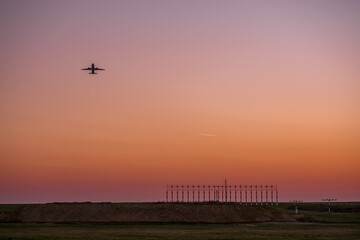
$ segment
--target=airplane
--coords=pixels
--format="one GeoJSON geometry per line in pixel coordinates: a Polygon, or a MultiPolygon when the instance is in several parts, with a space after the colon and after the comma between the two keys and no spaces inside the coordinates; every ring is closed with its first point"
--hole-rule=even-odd
{"type": "Polygon", "coordinates": [[[88,70],[92,71],[88,74],[98,74],[94,71],[101,70],[106,70],[104,69],[100,69],[102,68],[95,67],[94,62],[93,64],[92,62],[91,67],[85,68],[80,70],[88,70]]]}

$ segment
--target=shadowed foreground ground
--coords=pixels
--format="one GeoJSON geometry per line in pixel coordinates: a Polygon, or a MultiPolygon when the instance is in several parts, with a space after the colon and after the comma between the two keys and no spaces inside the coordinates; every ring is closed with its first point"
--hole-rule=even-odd
{"type": "MultiPolygon", "coordinates": [[[[292,219],[297,219],[302,222],[284,222],[250,223],[210,224],[186,223],[158,224],[152,223],[142,224],[136,223],[132,224],[120,223],[70,223],[23,223],[25,222],[0,223],[0,240],[7,240],[10,236],[13,240],[22,239],[45,240],[72,239],[77,240],[94,239],[98,240],[107,239],[175,239],[192,239],[196,240],[207,239],[291,239],[317,239],[321,240],[328,239],[354,240],[360,238],[360,222],[359,203],[342,203],[332,206],[333,212],[329,215],[326,211],[328,206],[318,203],[312,203],[296,204],[301,214],[294,216],[294,205],[284,203],[274,207],[276,211],[272,209],[269,213],[276,213],[276,217],[284,214],[292,219]]],[[[43,204],[33,207],[29,205],[0,205],[0,214],[3,219],[9,216],[22,218],[27,217],[40,216],[45,213],[55,219],[59,217],[60,210],[82,206],[78,212],[74,212],[70,215],[66,212],[61,216],[65,217],[76,216],[80,213],[88,210],[87,206],[92,206],[93,210],[82,217],[88,217],[88,214],[95,216],[103,210],[119,207],[118,211],[129,204],[110,204],[72,203],[59,206],[59,204],[43,204]],[[56,211],[50,214],[48,206],[53,209],[55,205],[56,211]]],[[[141,203],[132,204],[128,209],[144,209],[137,217],[145,217],[149,212],[148,206],[157,206],[158,213],[169,213],[169,207],[158,203],[147,204],[141,203]]],[[[252,210],[254,206],[243,207],[235,206],[239,213],[260,213],[252,210]]],[[[189,213],[181,204],[174,204],[171,208],[175,209],[178,214],[189,213]]],[[[227,216],[228,209],[220,204],[215,204],[213,214],[223,215],[217,210],[224,210],[227,216]]],[[[208,208],[204,205],[196,205],[195,215],[199,213],[198,217],[203,217],[202,209],[208,208]]],[[[245,216],[252,218],[256,215],[245,216]]],[[[174,213],[172,209],[170,213],[174,213]]]]}
{"type": "Polygon", "coordinates": [[[5,224],[0,224],[0,239],[7,239],[11,236],[13,240],[20,239],[31,239],[44,240],[51,239],[55,240],[60,239],[72,239],[76,240],[95,239],[99,240],[104,239],[126,239],[130,240],[135,239],[192,239],[196,240],[209,239],[293,239],[347,239],[351,240],[360,239],[360,224],[303,224],[299,223],[255,224],[178,224],[156,225],[152,224],[140,225],[118,225],[96,224],[24,224],[9,223],[5,224]]]}

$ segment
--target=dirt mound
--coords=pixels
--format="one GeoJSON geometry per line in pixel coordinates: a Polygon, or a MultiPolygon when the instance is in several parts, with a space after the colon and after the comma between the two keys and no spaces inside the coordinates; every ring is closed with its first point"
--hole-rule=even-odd
{"type": "Polygon", "coordinates": [[[45,223],[68,222],[108,222],[131,223],[231,223],[254,222],[274,222],[295,221],[294,219],[276,209],[269,206],[261,206],[233,204],[193,204],[189,203],[185,204],[167,203],[51,203],[49,204],[35,204],[25,205],[1,219],[2,222],[40,222],[45,223]]]}

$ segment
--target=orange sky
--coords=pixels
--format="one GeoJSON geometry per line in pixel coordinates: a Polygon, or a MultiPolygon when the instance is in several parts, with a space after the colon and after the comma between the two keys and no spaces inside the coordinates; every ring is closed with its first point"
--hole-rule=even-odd
{"type": "Polygon", "coordinates": [[[341,200],[360,200],[360,44],[360,4],[355,1],[318,1],[314,2],[288,1],[228,1],[222,2],[200,1],[195,2],[137,1],[105,2],[101,5],[95,1],[50,3],[41,1],[23,2],[1,1],[0,6],[0,73],[0,203],[24,202],[79,201],[153,201],[164,200],[165,184],[220,184],[226,176],[230,184],[279,184],[280,202],[295,199],[314,201],[329,197],[341,200]],[[80,70],[93,62],[107,70],[95,76],[80,70]]]}

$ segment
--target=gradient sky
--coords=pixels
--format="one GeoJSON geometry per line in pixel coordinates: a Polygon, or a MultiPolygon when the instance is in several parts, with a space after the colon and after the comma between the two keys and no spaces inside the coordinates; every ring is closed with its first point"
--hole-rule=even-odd
{"type": "Polygon", "coordinates": [[[343,200],[360,200],[360,1],[284,1],[33,1],[5,1],[0,3],[0,203],[71,201],[152,201],[165,200],[165,184],[221,184],[226,176],[230,184],[278,184],[280,201],[299,199],[306,201],[317,201],[328,197],[343,200]],[[92,63],[107,69],[96,76],[80,70],[92,63]]]}

